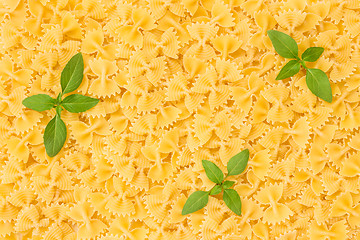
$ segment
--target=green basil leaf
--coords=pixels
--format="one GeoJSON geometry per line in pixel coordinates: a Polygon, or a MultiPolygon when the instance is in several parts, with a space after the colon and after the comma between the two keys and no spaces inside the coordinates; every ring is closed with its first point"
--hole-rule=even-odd
{"type": "Polygon", "coordinates": [[[233,186],[235,182],[233,181],[225,181],[222,185],[223,188],[226,189],[227,189],[233,186]]]}
{"type": "Polygon", "coordinates": [[[241,208],[242,206],[240,197],[236,191],[232,189],[226,189],[224,190],[223,199],[225,203],[231,211],[232,210],[235,214],[240,215],[241,215],[241,208]]]}
{"type": "Polygon", "coordinates": [[[219,184],[221,184],[223,180],[223,174],[220,168],[213,163],[207,160],[202,160],[202,164],[205,170],[207,177],[213,182],[219,184]]]}
{"type": "Polygon", "coordinates": [[[324,52],[324,48],[320,47],[309,47],[309,48],[305,50],[301,57],[303,61],[311,62],[315,62],[322,54],[324,52]]]}
{"type": "Polygon", "coordinates": [[[182,215],[184,215],[192,213],[197,211],[205,207],[208,202],[209,198],[209,193],[204,191],[196,191],[190,195],[185,204],[182,211],[182,215]]]}
{"type": "Polygon", "coordinates": [[[37,94],[39,95],[35,95],[28,97],[22,101],[22,104],[26,107],[33,110],[41,112],[42,111],[49,110],[55,106],[56,100],[52,98],[48,95],[44,94],[37,94]]]}
{"type": "Polygon", "coordinates": [[[87,96],[84,96],[80,94],[73,94],[68,96],[62,101],[62,106],[68,111],[74,113],[84,112],[90,109],[99,103],[99,99],[92,98],[87,96]]]}
{"type": "Polygon", "coordinates": [[[228,162],[227,167],[228,172],[228,176],[241,174],[246,168],[248,162],[249,156],[249,151],[247,148],[231,158],[228,162]]]}
{"type": "Polygon", "coordinates": [[[308,87],[313,94],[322,99],[330,103],[332,102],[332,91],[331,87],[330,82],[326,74],[326,73],[319,69],[307,69],[306,74],[306,82],[308,87]]]}
{"type": "Polygon", "coordinates": [[[216,195],[220,193],[221,193],[222,189],[223,188],[219,185],[216,185],[211,189],[210,194],[211,195],[216,195]]]}
{"type": "Polygon", "coordinates": [[[300,70],[300,62],[299,64],[298,60],[291,60],[283,67],[276,78],[276,80],[282,80],[293,76],[299,72],[300,70]]]}
{"type": "Polygon", "coordinates": [[[78,53],[71,58],[64,68],[61,74],[61,79],[62,95],[73,91],[77,89],[80,85],[82,81],[83,77],[84,66],[82,54],[78,53]]]}
{"type": "Polygon", "coordinates": [[[55,117],[49,122],[45,129],[44,136],[44,143],[47,155],[51,157],[53,157],[58,154],[58,153],[62,148],[65,142],[67,134],[66,126],[65,124],[58,113],[58,109],[57,108],[57,113],[55,117]]]}
{"type": "Polygon", "coordinates": [[[298,58],[298,46],[296,42],[293,38],[286,34],[275,30],[268,30],[267,33],[277,53],[281,56],[285,58],[298,58]]]}

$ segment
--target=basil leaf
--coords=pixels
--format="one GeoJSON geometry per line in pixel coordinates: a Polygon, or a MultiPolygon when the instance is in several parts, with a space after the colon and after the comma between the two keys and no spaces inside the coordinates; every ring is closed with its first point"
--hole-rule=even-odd
{"type": "Polygon", "coordinates": [[[71,58],[64,68],[61,74],[61,79],[62,95],[73,91],[77,89],[80,85],[82,81],[83,77],[84,66],[82,54],[78,53],[71,58]]]}
{"type": "Polygon", "coordinates": [[[232,210],[235,214],[240,215],[241,215],[241,208],[242,206],[240,197],[236,191],[232,189],[226,189],[224,190],[223,199],[225,203],[231,211],[232,210]]]}
{"type": "Polygon", "coordinates": [[[228,176],[235,175],[237,175],[243,172],[246,168],[248,162],[249,156],[249,151],[247,148],[231,158],[228,162],[227,167],[228,172],[228,176]]]}
{"type": "Polygon", "coordinates": [[[56,100],[52,98],[48,95],[44,94],[37,94],[39,95],[35,95],[28,97],[22,101],[22,104],[26,107],[33,110],[41,112],[42,111],[49,110],[55,106],[56,100]]]}
{"type": "Polygon", "coordinates": [[[235,182],[233,181],[225,181],[222,185],[223,188],[226,189],[227,189],[233,186],[235,182]]]}
{"type": "Polygon", "coordinates": [[[84,112],[90,109],[98,104],[99,100],[99,99],[92,98],[87,96],[84,96],[80,94],[74,94],[67,96],[62,102],[62,106],[68,111],[74,113],[84,112]]]}
{"type": "Polygon", "coordinates": [[[299,72],[300,70],[300,62],[299,64],[298,60],[291,60],[283,67],[276,78],[276,80],[282,80],[293,76],[299,72]]]}
{"type": "Polygon", "coordinates": [[[307,49],[306,49],[302,55],[301,57],[303,61],[311,62],[315,62],[322,54],[324,52],[324,48],[320,47],[311,47],[307,49]]]}
{"type": "Polygon", "coordinates": [[[332,102],[332,91],[329,80],[326,74],[326,73],[319,69],[307,69],[306,76],[306,82],[308,87],[313,94],[322,99],[330,103],[332,102]]]}
{"type": "Polygon", "coordinates": [[[209,193],[204,191],[196,191],[190,195],[185,204],[182,211],[182,215],[184,215],[192,213],[197,211],[205,207],[208,202],[209,197],[209,193]]]}
{"type": "Polygon", "coordinates": [[[267,33],[277,53],[281,56],[285,58],[298,58],[298,47],[296,42],[293,38],[286,34],[275,30],[268,30],[267,33]]]}
{"type": "Polygon", "coordinates": [[[221,193],[222,189],[223,188],[219,185],[216,185],[211,189],[210,194],[211,195],[216,195],[220,193],[221,193]]]}
{"type": "Polygon", "coordinates": [[[219,184],[221,184],[223,180],[223,174],[220,168],[213,163],[207,160],[202,160],[202,164],[205,170],[207,177],[213,182],[219,184]]]}
{"type": "Polygon", "coordinates": [[[58,153],[62,148],[65,142],[67,134],[66,126],[64,122],[62,120],[59,114],[60,110],[61,111],[61,107],[59,111],[57,108],[57,113],[55,117],[49,122],[45,129],[44,136],[44,143],[47,155],[51,157],[53,157],[58,154],[58,153]]]}

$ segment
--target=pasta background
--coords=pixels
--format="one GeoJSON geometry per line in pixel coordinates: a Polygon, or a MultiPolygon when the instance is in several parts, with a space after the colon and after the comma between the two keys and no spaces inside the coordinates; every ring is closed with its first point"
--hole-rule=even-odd
{"type": "Polygon", "coordinates": [[[360,239],[360,92],[360,0],[354,0],[145,0],[1,0],[0,6],[0,238],[5,240],[26,239],[96,239],[103,240],[148,239],[152,240],[175,239],[233,240],[237,239],[318,240],[360,239]],[[78,52],[83,52],[85,67],[83,81],[77,92],[100,99],[100,104],[81,115],[63,111],[63,118],[68,130],[68,138],[62,151],[52,159],[46,155],[42,137],[46,125],[56,110],[39,113],[25,108],[21,103],[23,99],[34,94],[47,93],[55,97],[60,90],[60,74],[68,60],[78,52]],[[321,58],[310,66],[322,69],[328,74],[333,92],[333,103],[327,103],[316,98],[306,87],[304,70],[290,79],[275,82],[275,78],[285,61],[274,50],[265,32],[274,28],[290,35],[299,43],[300,53],[310,46],[324,47],[325,51],[321,58]],[[228,159],[245,148],[251,150],[248,168],[242,175],[230,177],[242,200],[242,216],[232,213],[218,197],[212,197],[204,209],[186,216],[180,214],[188,195],[197,190],[209,190],[213,185],[207,178],[201,164],[202,158],[214,162],[225,172],[228,159]]]}

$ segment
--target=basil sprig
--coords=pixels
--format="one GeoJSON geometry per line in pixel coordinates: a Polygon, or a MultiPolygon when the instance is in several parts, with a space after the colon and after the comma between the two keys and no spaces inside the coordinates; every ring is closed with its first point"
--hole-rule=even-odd
{"type": "Polygon", "coordinates": [[[216,184],[211,190],[207,191],[197,191],[191,194],[184,205],[182,212],[182,215],[186,215],[197,211],[203,208],[207,205],[209,199],[209,195],[216,195],[224,191],[223,195],[223,199],[226,205],[237,215],[241,215],[241,201],[240,197],[236,191],[230,188],[236,182],[225,180],[228,176],[241,174],[246,168],[248,162],[249,156],[249,152],[247,148],[231,158],[228,162],[227,167],[228,173],[224,178],[224,175],[220,168],[215,164],[207,160],[202,160],[202,164],[205,170],[206,175],[210,180],[216,184]]]}
{"type": "Polygon", "coordinates": [[[78,53],[72,57],[66,65],[61,74],[61,84],[62,92],[58,94],[57,98],[55,99],[45,94],[40,94],[31,96],[23,100],[23,105],[28,108],[39,112],[56,108],[56,114],[52,120],[47,125],[45,129],[43,138],[47,156],[53,157],[59,153],[66,141],[67,133],[66,125],[61,118],[61,114],[62,108],[73,113],[85,112],[95,106],[100,100],[78,94],[73,94],[66,97],[62,100],[62,97],[66,94],[76,90],[81,84],[83,77],[84,66],[82,54],[78,53]]]}
{"type": "Polygon", "coordinates": [[[332,91],[329,80],[326,74],[322,70],[318,69],[311,69],[306,66],[305,62],[315,62],[321,56],[325,49],[321,47],[310,47],[303,52],[300,59],[298,55],[298,46],[295,40],[288,35],[284,33],[274,30],[268,30],[267,33],[273,45],[276,52],[281,56],[285,58],[294,59],[289,61],[280,71],[275,80],[282,80],[293,76],[299,72],[302,65],[306,71],[306,82],[308,87],[313,94],[322,99],[330,103],[332,102],[332,91]]]}

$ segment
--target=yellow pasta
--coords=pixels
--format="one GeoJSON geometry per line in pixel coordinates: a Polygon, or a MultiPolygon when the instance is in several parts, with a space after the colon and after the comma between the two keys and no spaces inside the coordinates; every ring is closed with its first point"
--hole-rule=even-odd
{"type": "Polygon", "coordinates": [[[21,239],[106,240],[145,239],[154,240],[165,239],[192,240],[279,239],[318,240],[359,239],[360,185],[360,105],[360,58],[359,35],[360,9],[358,0],[285,0],[183,0],[179,1],[157,0],[122,1],[112,0],[2,0],[0,6],[0,238],[7,240],[21,239]],[[79,51],[84,56],[84,78],[77,92],[101,99],[95,108],[80,114],[61,112],[69,134],[64,147],[54,158],[47,157],[42,137],[47,123],[55,114],[55,109],[41,113],[25,108],[22,102],[27,96],[46,93],[55,99],[60,91],[61,72],[68,60],[79,51]],[[283,82],[274,79],[286,61],[274,51],[266,31],[274,29],[290,34],[299,43],[299,55],[310,46],[322,47],[326,50],[316,62],[309,63],[308,67],[321,69],[329,76],[334,101],[327,103],[315,97],[306,86],[305,70],[283,82]],[[214,162],[225,172],[228,160],[246,147],[250,152],[249,163],[243,174],[229,177],[242,200],[242,215],[232,213],[219,196],[210,196],[208,205],[202,210],[183,216],[181,211],[189,195],[197,190],[208,191],[215,185],[207,177],[200,161],[204,159],[214,162]]]}

